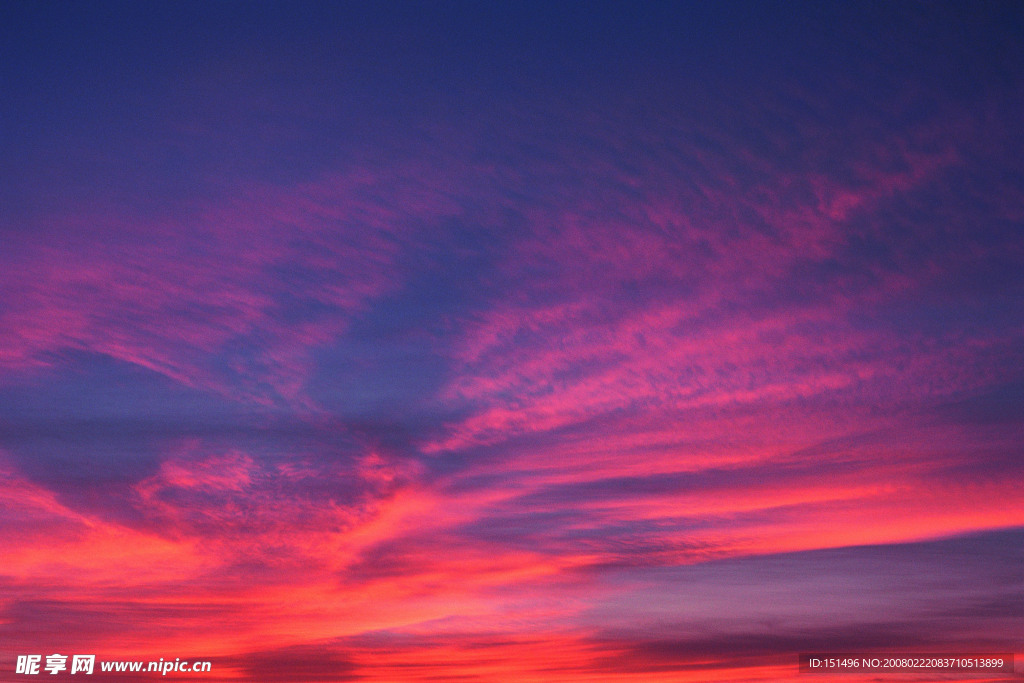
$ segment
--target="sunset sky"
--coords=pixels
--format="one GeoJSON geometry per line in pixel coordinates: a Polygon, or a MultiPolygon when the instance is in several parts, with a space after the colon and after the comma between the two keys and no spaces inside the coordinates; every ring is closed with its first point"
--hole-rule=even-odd
{"type": "MultiPolygon", "coordinates": [[[[1024,5],[1020,3],[812,2],[37,2],[5,1],[0,19],[0,681],[79,679],[15,674],[17,656],[92,653],[100,660],[208,660],[211,673],[169,674],[167,680],[268,683],[456,681],[460,682],[877,681],[878,677],[798,675],[798,652],[1017,652],[1017,674],[971,680],[1020,680],[1024,656],[1024,5]]],[[[161,676],[97,673],[85,680],[154,681],[161,676]]],[[[962,680],[921,674],[900,681],[962,680]]]]}

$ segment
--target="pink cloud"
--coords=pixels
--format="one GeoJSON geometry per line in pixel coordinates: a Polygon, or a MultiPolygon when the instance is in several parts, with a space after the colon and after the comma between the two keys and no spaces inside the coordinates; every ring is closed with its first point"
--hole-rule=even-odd
{"type": "Polygon", "coordinates": [[[373,174],[362,171],[287,188],[265,187],[243,188],[231,201],[202,207],[183,217],[137,219],[112,208],[105,212],[85,209],[78,215],[51,215],[47,228],[21,238],[11,246],[12,255],[0,286],[11,306],[5,307],[0,359],[9,370],[47,363],[48,355],[66,349],[93,351],[151,369],[187,386],[199,387],[261,405],[284,401],[310,407],[301,390],[311,369],[309,351],[341,335],[349,318],[377,296],[402,285],[395,258],[420,225],[457,212],[444,187],[431,183],[419,168],[398,168],[389,173],[373,174]],[[280,313],[295,301],[320,308],[318,317],[281,324],[280,313]],[[231,346],[244,346],[247,353],[231,352],[231,346]],[[289,270],[304,273],[300,279],[287,276],[289,270]]]}
{"type": "MultiPolygon", "coordinates": [[[[522,165],[517,158],[460,165],[465,148],[417,162],[383,162],[287,187],[248,186],[183,216],[139,218],[113,207],[51,217],[51,228],[17,239],[0,285],[0,366],[11,376],[53,362],[67,348],[103,354],[248,406],[287,407],[323,442],[309,452],[271,444],[267,454],[201,436],[168,439],[151,469],[127,487],[121,523],[75,507],[11,467],[0,503],[14,528],[5,571],[28,598],[76,604],[91,615],[108,600],[106,630],[76,632],[79,644],[133,656],[144,644],[234,659],[228,678],[248,676],[238,658],[275,644],[263,662],[311,644],[345,641],[342,662],[377,679],[648,680],[781,680],[792,668],[778,661],[730,668],[736,652],[716,658],[689,653],[666,663],[634,643],[605,638],[579,625],[590,606],[618,590],[601,579],[603,568],[658,568],[859,544],[894,543],[1024,524],[1018,485],[990,473],[959,474],[971,454],[1012,450],[1005,436],[928,419],[928,410],[999,381],[1020,356],[1018,330],[930,329],[876,321],[893,302],[928,298],[952,266],[981,264],[997,247],[976,243],[970,253],[923,258],[899,243],[896,265],[869,253],[890,246],[888,212],[944,185],[964,161],[955,146],[936,144],[927,131],[875,140],[831,169],[816,157],[781,161],[721,132],[683,128],[669,137],[647,130],[632,142],[615,139],[551,147],[554,160],[522,165]],[[383,303],[437,274],[426,266],[411,285],[409,261],[434,259],[434,249],[454,282],[424,315],[439,324],[414,338],[438,379],[416,397],[429,407],[409,416],[390,406],[359,424],[307,424],[326,410],[307,389],[318,368],[316,352],[342,340],[361,314],[393,315],[383,303]],[[381,632],[441,637],[429,647],[369,644],[381,632]],[[457,221],[466,245],[440,238],[448,221],[457,221]],[[462,255],[494,257],[465,276],[462,255]],[[124,627],[148,614],[153,623],[126,640],[124,627]],[[361,430],[375,434],[341,447],[335,437],[361,430]]],[[[415,354],[388,334],[366,335],[402,358],[415,354]]],[[[898,235],[915,247],[933,232],[920,227],[898,235]]],[[[381,384],[410,379],[381,368],[381,384]]]]}

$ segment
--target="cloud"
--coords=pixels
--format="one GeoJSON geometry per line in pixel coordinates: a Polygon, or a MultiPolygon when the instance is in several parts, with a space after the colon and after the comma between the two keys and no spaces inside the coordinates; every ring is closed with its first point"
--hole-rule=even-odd
{"type": "Polygon", "coordinates": [[[68,349],[98,353],[161,373],[178,383],[260,406],[301,401],[301,389],[309,370],[308,350],[333,338],[367,301],[400,284],[394,261],[401,244],[418,224],[448,215],[456,210],[437,187],[425,186],[420,178],[379,178],[364,171],[282,190],[270,187],[241,188],[230,202],[209,205],[176,220],[145,218],[141,222],[114,209],[52,216],[45,231],[18,234],[11,245],[12,263],[0,285],[13,306],[4,309],[6,335],[0,341],[0,356],[9,370],[48,364],[48,355],[68,349]]]}

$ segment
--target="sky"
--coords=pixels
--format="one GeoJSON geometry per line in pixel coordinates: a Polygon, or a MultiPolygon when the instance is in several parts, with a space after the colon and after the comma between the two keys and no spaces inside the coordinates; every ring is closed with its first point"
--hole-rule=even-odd
{"type": "MultiPolygon", "coordinates": [[[[797,671],[799,652],[1017,652],[1017,673],[970,677],[974,681],[1020,680],[1024,659],[1024,7],[1018,3],[648,2],[35,2],[7,0],[0,10],[0,680],[33,680],[15,671],[18,656],[95,654],[98,660],[209,660],[210,673],[168,673],[167,680],[259,683],[485,681],[583,682],[837,680],[797,671]]],[[[102,673],[93,680],[153,680],[157,674],[102,673]]],[[[961,675],[909,674],[903,681],[967,680],[961,675]]]]}

